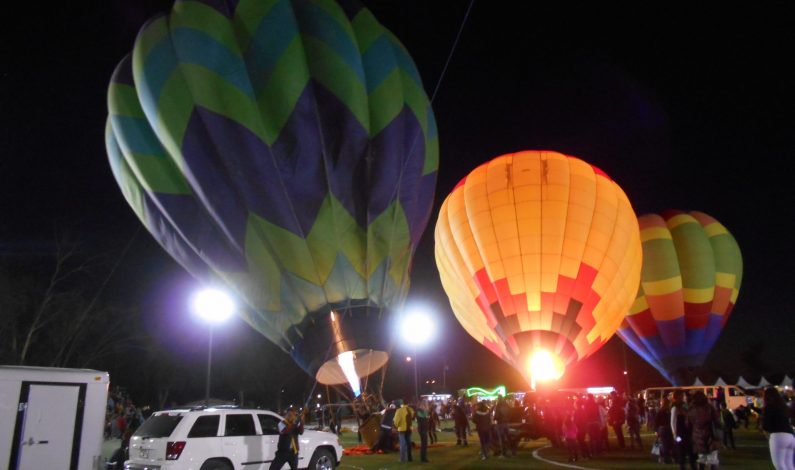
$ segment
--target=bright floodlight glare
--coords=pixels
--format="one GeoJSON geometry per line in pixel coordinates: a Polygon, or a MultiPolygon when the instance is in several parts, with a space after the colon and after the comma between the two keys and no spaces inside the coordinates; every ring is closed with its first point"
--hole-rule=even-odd
{"type": "Polygon", "coordinates": [[[208,288],[200,291],[194,295],[192,303],[192,309],[194,313],[205,321],[214,324],[220,323],[226,320],[233,314],[235,307],[233,300],[222,290],[212,288],[208,288]]]}
{"type": "Polygon", "coordinates": [[[342,370],[352,389],[354,396],[358,397],[361,393],[360,382],[354,366],[354,353],[351,351],[345,351],[336,358],[342,370]]]}
{"type": "Polygon", "coordinates": [[[401,335],[405,341],[413,345],[422,345],[428,343],[434,335],[435,331],[435,326],[429,314],[421,310],[412,310],[402,317],[400,327],[401,335]]]}
{"type": "Polygon", "coordinates": [[[539,349],[533,352],[529,362],[530,372],[534,381],[549,381],[558,379],[563,375],[564,369],[564,365],[560,358],[546,350],[539,349]]]}

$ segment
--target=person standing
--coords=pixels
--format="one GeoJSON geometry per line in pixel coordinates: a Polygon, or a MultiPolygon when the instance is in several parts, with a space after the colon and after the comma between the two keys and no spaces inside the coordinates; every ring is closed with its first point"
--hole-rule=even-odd
{"type": "Polygon", "coordinates": [[[430,420],[427,401],[421,401],[417,407],[416,414],[417,424],[417,428],[420,438],[420,462],[428,462],[427,456],[428,438],[430,424],[430,420]]]}
{"type": "Polygon", "coordinates": [[[567,416],[564,420],[562,428],[562,433],[569,456],[568,461],[571,462],[576,462],[578,459],[578,453],[577,449],[578,445],[577,441],[578,433],[578,429],[572,416],[567,416]]]}
{"type": "Polygon", "coordinates": [[[587,428],[588,422],[586,414],[585,397],[579,397],[576,402],[576,408],[574,414],[574,419],[577,429],[577,440],[580,451],[584,460],[592,457],[590,452],[588,443],[586,442],[587,428]]]}
{"type": "Polygon", "coordinates": [[[485,460],[488,456],[490,447],[492,423],[491,418],[491,414],[488,408],[484,402],[480,402],[473,416],[472,420],[474,424],[478,435],[481,448],[481,460],[485,460]]]}
{"type": "Polygon", "coordinates": [[[790,421],[791,415],[790,410],[777,390],[773,387],[768,387],[764,392],[764,404],[762,420],[762,430],[769,435],[769,446],[772,463],[777,470],[790,470],[795,469],[793,462],[795,458],[795,439],[790,421]]]}
{"type": "Polygon", "coordinates": [[[622,449],[625,448],[625,444],[623,432],[623,426],[625,419],[624,403],[615,391],[611,393],[611,400],[610,407],[608,411],[609,423],[617,437],[618,447],[622,449]]]}
{"type": "Polygon", "coordinates": [[[699,469],[703,469],[708,466],[717,469],[719,443],[714,434],[713,429],[720,424],[720,418],[718,412],[709,402],[703,391],[697,391],[693,396],[692,405],[688,408],[687,415],[687,420],[692,433],[692,442],[693,448],[692,452],[698,454],[699,469]]]}
{"type": "Polygon", "coordinates": [[[631,449],[635,449],[635,443],[637,442],[638,447],[641,451],[643,448],[640,433],[640,429],[641,425],[640,420],[640,414],[639,407],[635,399],[631,396],[629,396],[626,402],[625,410],[626,420],[628,428],[628,435],[631,449]]]}
{"type": "Polygon", "coordinates": [[[373,452],[380,450],[384,453],[387,453],[394,450],[394,445],[392,435],[392,431],[394,424],[394,418],[396,411],[396,404],[393,402],[388,405],[383,412],[383,415],[380,426],[380,433],[379,440],[373,448],[373,452]]]}
{"type": "Polygon", "coordinates": [[[660,453],[658,462],[664,464],[668,464],[672,463],[672,458],[674,445],[674,441],[671,426],[671,404],[668,397],[663,397],[660,406],[655,415],[653,421],[654,429],[656,430],[657,438],[660,444],[660,453]]]}
{"type": "Polygon", "coordinates": [[[400,448],[400,462],[408,462],[412,461],[411,448],[411,424],[414,417],[412,409],[407,404],[407,402],[403,402],[401,406],[396,412],[394,418],[394,424],[397,429],[398,433],[400,448]]]}
{"type": "Polygon", "coordinates": [[[500,446],[500,452],[503,457],[507,457],[509,448],[510,447],[508,434],[510,415],[509,417],[510,412],[509,408],[504,398],[501,396],[497,398],[497,402],[494,408],[494,419],[496,423],[496,428],[500,446]]]}
{"type": "Polygon", "coordinates": [[[733,434],[733,429],[737,427],[737,423],[732,412],[728,409],[725,400],[720,403],[720,410],[723,432],[723,445],[728,448],[736,449],[733,434]]]}
{"type": "Polygon", "coordinates": [[[685,394],[683,390],[676,390],[673,394],[674,400],[671,411],[671,420],[670,424],[674,438],[677,461],[681,470],[685,470],[685,460],[689,461],[690,470],[696,470],[696,456],[693,452],[693,448],[690,428],[687,419],[687,405],[685,401],[685,394]]]}
{"type": "Polygon", "coordinates": [[[456,445],[459,445],[468,446],[467,439],[467,433],[468,423],[464,405],[464,399],[461,397],[453,407],[452,411],[456,436],[456,445]]]}
{"type": "Polygon", "coordinates": [[[302,434],[304,430],[303,421],[307,408],[301,414],[300,419],[296,419],[296,414],[294,410],[289,410],[284,418],[278,425],[279,434],[276,453],[274,459],[271,463],[269,470],[280,470],[285,463],[289,465],[291,470],[298,469],[298,464],[299,442],[298,436],[302,434]]]}
{"type": "Polygon", "coordinates": [[[437,412],[438,406],[432,406],[430,413],[430,418],[429,426],[430,424],[429,433],[430,443],[433,444],[438,441],[437,434],[437,430],[440,425],[440,417],[438,411],[437,412]]]}

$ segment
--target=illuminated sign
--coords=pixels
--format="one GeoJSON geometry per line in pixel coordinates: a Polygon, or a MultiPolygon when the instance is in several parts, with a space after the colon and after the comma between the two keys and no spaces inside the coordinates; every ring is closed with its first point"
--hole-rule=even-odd
{"type": "Polygon", "coordinates": [[[476,387],[471,387],[466,390],[467,397],[477,396],[478,398],[487,399],[493,399],[499,396],[506,396],[506,386],[499,386],[491,390],[487,390],[482,388],[476,387]]]}
{"type": "Polygon", "coordinates": [[[589,387],[586,389],[587,393],[595,395],[607,395],[615,391],[614,387],[610,386],[605,386],[607,387],[589,387]]]}

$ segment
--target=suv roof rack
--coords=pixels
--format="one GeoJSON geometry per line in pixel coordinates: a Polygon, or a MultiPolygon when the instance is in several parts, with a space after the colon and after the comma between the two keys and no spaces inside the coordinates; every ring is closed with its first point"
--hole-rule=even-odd
{"type": "Polygon", "coordinates": [[[189,411],[197,411],[209,409],[239,409],[240,407],[239,405],[225,404],[221,404],[217,405],[197,405],[188,407],[189,411]]]}

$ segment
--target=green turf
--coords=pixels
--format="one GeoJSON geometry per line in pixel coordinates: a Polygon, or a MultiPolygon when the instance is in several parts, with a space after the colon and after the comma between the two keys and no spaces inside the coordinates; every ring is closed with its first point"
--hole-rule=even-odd
{"type": "MultiPolygon", "coordinates": [[[[548,447],[549,443],[546,439],[521,443],[517,456],[500,459],[492,457],[484,461],[479,460],[477,440],[477,436],[473,433],[469,447],[455,447],[455,435],[450,432],[436,433],[444,447],[431,448],[427,451],[430,463],[424,464],[419,463],[419,449],[413,449],[414,463],[398,463],[398,452],[388,454],[344,456],[340,468],[345,469],[385,469],[420,468],[429,470],[484,469],[558,469],[566,468],[541,461],[533,457],[534,450],[542,458],[567,465],[567,454],[565,450],[548,447]]],[[[757,430],[735,430],[736,450],[721,450],[719,454],[722,468],[750,469],[772,469],[766,440],[757,430]]],[[[599,457],[589,460],[579,460],[574,468],[597,469],[616,469],[679,468],[675,465],[661,465],[656,462],[656,458],[650,454],[650,448],[655,439],[651,433],[647,432],[643,435],[644,451],[618,450],[611,430],[611,445],[614,449],[599,457]]],[[[345,447],[357,446],[356,433],[343,433],[342,442],[345,447]]],[[[415,443],[419,440],[416,432],[413,436],[415,443]]]]}

